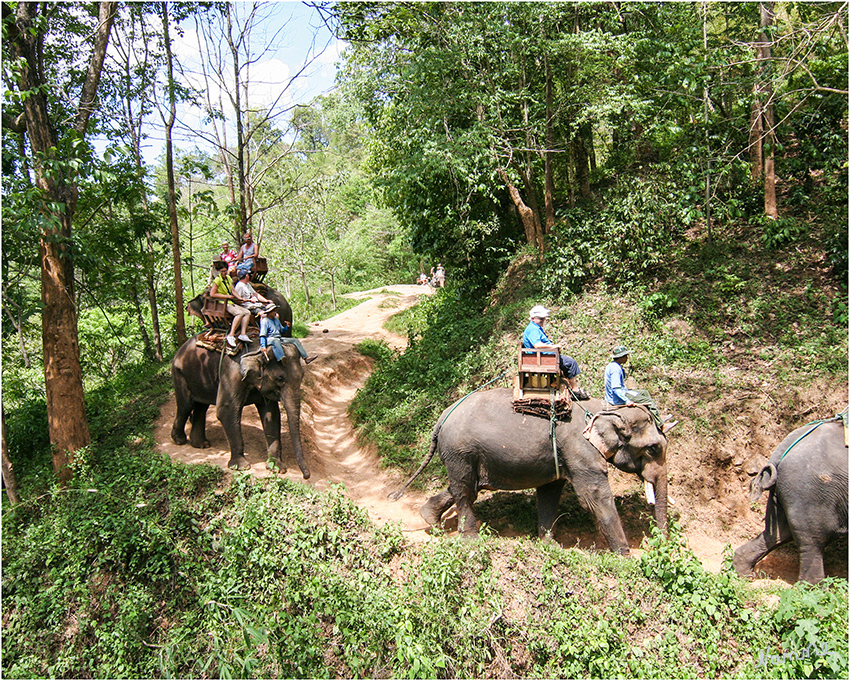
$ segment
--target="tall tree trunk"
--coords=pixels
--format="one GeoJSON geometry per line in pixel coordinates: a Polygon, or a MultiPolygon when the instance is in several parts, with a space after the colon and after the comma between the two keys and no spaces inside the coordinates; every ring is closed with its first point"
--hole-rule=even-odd
{"type": "Polygon", "coordinates": [[[241,229],[241,233],[245,233],[249,228],[247,220],[246,199],[245,143],[244,138],[244,125],[243,121],[240,64],[238,48],[233,39],[232,30],[232,5],[228,3],[227,8],[228,45],[232,54],[234,74],[234,105],[236,121],[237,153],[237,165],[239,196],[239,213],[241,229]]]}
{"type": "Polygon", "coordinates": [[[169,107],[169,113],[165,123],[166,160],[168,191],[168,204],[172,241],[172,247],[174,270],[176,329],[177,345],[181,346],[187,339],[184,310],[182,274],[176,192],[173,157],[172,133],[176,117],[176,98],[173,75],[173,63],[169,31],[169,23],[167,2],[160,2],[163,26],[163,36],[166,52],[169,107]]]}
{"type": "Polygon", "coordinates": [[[764,202],[764,212],[767,217],[774,219],[778,218],[778,213],[775,184],[775,166],[774,162],[776,141],[773,99],[773,89],[770,77],[772,53],[771,42],[768,29],[774,24],[773,2],[759,2],[761,34],[757,45],[758,79],[756,90],[756,101],[758,120],[756,127],[760,133],[759,137],[761,176],[756,178],[763,180],[764,202]]]}
{"type": "MultiPolygon", "coordinates": [[[[77,189],[72,172],[58,164],[58,171],[50,162],[56,160],[57,137],[43,93],[44,84],[38,47],[42,39],[36,20],[42,4],[21,2],[15,9],[15,25],[11,32],[11,51],[17,62],[21,91],[28,94],[23,100],[27,134],[33,154],[36,185],[45,197],[40,209],[43,219],[39,250],[41,267],[42,333],[49,436],[53,447],[54,471],[63,484],[73,475],[70,466],[76,451],[90,444],[91,440],[85,409],[75,296],[73,259],[70,250],[73,217],[77,201],[77,189]]],[[[92,112],[117,4],[103,1],[99,6],[99,21],[86,77],[74,122],[74,132],[83,139],[92,112]]]]}
{"type": "Polygon", "coordinates": [[[546,148],[544,154],[545,200],[545,217],[544,234],[550,234],[553,230],[555,221],[554,198],[554,132],[554,117],[553,94],[551,65],[547,54],[545,58],[545,113],[546,117],[545,124],[545,140],[546,148]]]}

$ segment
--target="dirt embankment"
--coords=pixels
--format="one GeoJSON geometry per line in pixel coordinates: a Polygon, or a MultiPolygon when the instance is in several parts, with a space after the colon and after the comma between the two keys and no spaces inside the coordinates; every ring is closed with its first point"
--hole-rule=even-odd
{"type": "MultiPolygon", "coordinates": [[[[311,324],[309,336],[302,341],[309,354],[319,357],[307,367],[303,384],[302,429],[305,452],[312,474],[308,484],[326,490],[333,484],[343,484],[350,498],[367,510],[372,520],[379,524],[398,522],[412,541],[427,541],[430,536],[417,510],[428,497],[411,489],[396,503],[386,497],[405,481],[399,476],[381,469],[375,452],[359,443],[347,415],[347,407],[372,370],[372,361],[353,348],[365,338],[383,339],[394,347],[403,348],[407,339],[387,332],[383,325],[390,316],[415,304],[421,296],[433,292],[427,286],[397,285],[354,294],[364,302],[332,318],[311,324]]],[[[739,446],[725,447],[718,451],[700,451],[696,440],[683,427],[680,441],[675,431],[670,435],[670,494],[691,548],[709,570],[720,571],[725,544],[736,547],[760,533],[766,494],[755,511],[749,507],[744,476],[755,466],[768,458],[775,443],[783,438],[778,434],[755,443],[742,435],[739,446]]],[[[226,469],[230,454],[226,437],[211,408],[207,417],[207,435],[212,447],[201,450],[175,445],[169,437],[176,407],[173,398],[162,409],[155,433],[160,450],[185,463],[208,463],[226,469]]],[[[636,477],[610,468],[611,489],[618,498],[626,532],[635,554],[647,529],[649,513],[642,496],[642,485],[636,477]]],[[[246,456],[253,465],[249,473],[262,478],[273,474],[265,469],[265,440],[256,409],[247,407],[242,420],[246,456]]],[[[757,568],[767,577],[793,583],[799,569],[794,545],[773,551],[757,568]]],[[[591,549],[606,546],[600,534],[577,532],[562,520],[555,538],[564,545],[591,549]]],[[[289,478],[302,480],[285,431],[281,442],[289,478]]],[[[827,560],[827,574],[847,577],[846,560],[827,560]]],[[[502,535],[513,534],[509,520],[495,530],[502,535]]],[[[737,419],[752,426],[753,413],[740,413],[737,419]]],[[[754,431],[765,431],[764,423],[754,431]]],[[[447,529],[454,527],[449,519],[447,529]]]]}

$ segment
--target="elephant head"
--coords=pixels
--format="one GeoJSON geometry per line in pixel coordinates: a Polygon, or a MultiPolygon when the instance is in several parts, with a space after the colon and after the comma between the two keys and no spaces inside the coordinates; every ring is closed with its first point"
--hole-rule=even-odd
{"type": "Polygon", "coordinates": [[[636,475],[644,481],[648,503],[655,505],[655,520],[662,530],[666,529],[667,517],[667,488],[666,455],[667,441],[665,436],[656,426],[647,410],[641,407],[622,407],[614,410],[600,412],[595,415],[584,431],[584,435],[607,460],[619,469],[636,475]]]}
{"type": "Polygon", "coordinates": [[[310,478],[310,471],[305,462],[300,434],[301,384],[304,373],[304,369],[297,350],[291,345],[284,345],[285,356],[282,360],[270,359],[264,350],[257,348],[245,352],[238,360],[241,380],[245,388],[258,390],[266,401],[282,403],[287,415],[290,435],[296,459],[305,479],[310,478]]]}

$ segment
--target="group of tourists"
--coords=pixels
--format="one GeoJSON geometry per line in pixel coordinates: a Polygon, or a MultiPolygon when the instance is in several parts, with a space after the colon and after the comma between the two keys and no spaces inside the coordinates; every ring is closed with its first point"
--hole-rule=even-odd
{"type": "Polygon", "coordinates": [[[420,273],[417,279],[417,284],[422,285],[428,285],[437,288],[441,288],[445,287],[446,273],[445,269],[442,264],[438,263],[436,267],[432,267],[430,271],[430,277],[423,272],[420,273]]]}
{"type": "MultiPolygon", "coordinates": [[[[613,350],[611,360],[604,371],[604,395],[606,404],[610,407],[642,405],[648,409],[658,429],[664,432],[669,431],[677,422],[669,422],[670,416],[662,418],[650,394],[644,390],[633,390],[626,387],[626,378],[625,365],[628,361],[630,352],[625,346],[620,345],[613,350]]],[[[550,315],[550,311],[540,304],[530,310],[530,320],[523,333],[522,342],[524,348],[560,350],[561,346],[553,342],[542,328],[550,315]]],[[[559,354],[560,371],[574,397],[579,400],[586,400],[591,397],[579,384],[578,378],[581,370],[576,360],[566,354],[559,354]]]]}
{"type": "Polygon", "coordinates": [[[259,251],[259,246],[254,242],[249,232],[243,235],[243,243],[238,254],[230,248],[228,242],[222,242],[222,252],[214,265],[216,275],[207,289],[207,295],[226,302],[226,311],[233,316],[229,332],[224,339],[230,347],[235,348],[238,340],[249,344],[251,340],[247,333],[252,316],[258,317],[260,346],[269,357],[269,349],[278,362],[284,357],[283,344],[293,344],[307,365],[317,357],[309,356],[298,339],[286,337],[286,333],[292,329],[290,323],[278,316],[276,304],[255,290],[251,284],[251,277],[259,251]]]}
{"type": "Polygon", "coordinates": [[[239,270],[247,270],[250,274],[254,269],[256,260],[259,256],[259,245],[254,242],[251,233],[245,233],[242,238],[243,242],[238,252],[233,251],[230,247],[228,242],[224,241],[221,246],[222,250],[219,256],[219,261],[226,263],[228,272],[239,275],[239,270]]]}

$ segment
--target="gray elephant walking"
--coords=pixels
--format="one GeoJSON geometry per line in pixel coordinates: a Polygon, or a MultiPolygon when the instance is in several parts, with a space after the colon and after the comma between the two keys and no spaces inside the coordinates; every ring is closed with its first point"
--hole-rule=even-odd
{"type": "Polygon", "coordinates": [[[305,461],[300,432],[301,385],[304,370],[298,350],[290,345],[285,346],[283,360],[269,359],[256,340],[233,356],[210,351],[197,345],[196,336],[187,341],[177,352],[172,362],[172,372],[177,408],[171,434],[172,440],[179,445],[186,444],[185,425],[191,415],[190,444],[197,448],[209,447],[205,432],[205,418],[209,405],[216,405],[216,414],[227,436],[231,450],[230,468],[243,470],[251,467],[244,455],[244,443],[241,426],[242,411],[246,404],[255,404],[260,415],[267,444],[267,467],[285,472],[281,454],[281,418],[279,402],[283,403],[287,416],[290,437],[296,459],[305,479],[311,476],[305,461]]]}
{"type": "Polygon", "coordinates": [[[571,482],[582,504],[590,510],[612,551],[628,555],[629,549],[608,480],[608,461],[623,471],[636,474],[655,490],[655,518],[660,527],[666,528],[667,510],[666,438],[656,427],[648,412],[639,406],[606,410],[602,402],[592,399],[581,404],[597,415],[586,429],[584,408],[574,402],[569,420],[556,422],[557,462],[550,432],[550,419],[516,413],[512,405],[512,390],[496,389],[473,394],[444,411],[434,429],[429,453],[418,470],[392,498],[397,499],[428,464],[437,450],[447,470],[449,481],[448,489],[430,498],[419,512],[430,525],[438,525],[443,514],[455,503],[462,533],[470,536],[479,530],[472,507],[480,490],[507,490],[536,489],[538,512],[538,534],[542,537],[551,532],[556,519],[562,490],[567,480],[571,482]]]}
{"type": "Polygon", "coordinates": [[[843,423],[838,419],[798,428],[788,435],[774,451],[769,462],[750,483],[750,502],[759,499],[764,490],[769,490],[764,531],[757,537],[735,550],[733,561],[736,571],[743,576],[751,574],[756,564],[775,548],[794,539],[800,554],[799,580],[815,583],[824,578],[823,551],[827,544],[848,531],[848,459],[843,423]]]}

